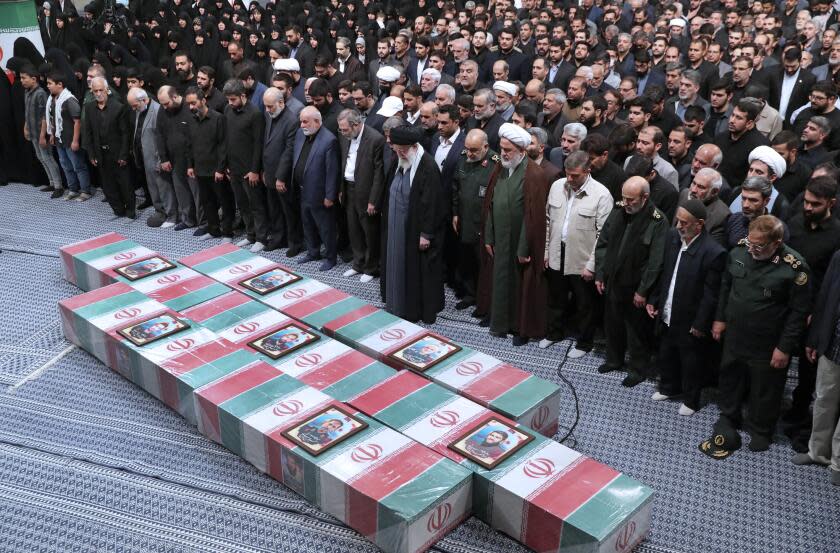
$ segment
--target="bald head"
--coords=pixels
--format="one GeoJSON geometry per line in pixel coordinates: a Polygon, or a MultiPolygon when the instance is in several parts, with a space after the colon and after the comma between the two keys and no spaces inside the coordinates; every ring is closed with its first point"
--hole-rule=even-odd
{"type": "Polygon", "coordinates": [[[717,145],[708,143],[700,146],[696,152],[692,161],[691,170],[692,174],[696,175],[700,169],[706,168],[717,169],[724,158],[721,150],[717,145]]]}
{"type": "Polygon", "coordinates": [[[649,182],[644,178],[637,175],[626,180],[622,187],[622,197],[625,212],[632,215],[639,212],[645,205],[650,192],[649,182]]]}
{"type": "Polygon", "coordinates": [[[473,129],[467,133],[464,144],[467,161],[473,163],[483,160],[489,148],[488,139],[487,135],[483,130],[477,129],[473,129]]]}

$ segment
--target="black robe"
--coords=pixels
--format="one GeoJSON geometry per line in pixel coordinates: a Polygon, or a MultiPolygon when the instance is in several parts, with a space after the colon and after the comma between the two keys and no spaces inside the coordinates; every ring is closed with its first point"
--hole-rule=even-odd
{"type": "MultiPolygon", "coordinates": [[[[412,322],[420,320],[430,324],[434,322],[437,314],[444,306],[443,261],[443,243],[445,228],[445,199],[437,165],[431,155],[424,151],[411,185],[405,245],[405,267],[406,312],[403,317],[412,322]],[[429,249],[420,252],[419,245],[421,234],[432,237],[429,249]]],[[[398,164],[395,157],[388,171],[386,181],[387,188],[383,203],[381,243],[380,291],[384,302],[387,287],[388,212],[390,187],[397,170],[398,164]]]]}

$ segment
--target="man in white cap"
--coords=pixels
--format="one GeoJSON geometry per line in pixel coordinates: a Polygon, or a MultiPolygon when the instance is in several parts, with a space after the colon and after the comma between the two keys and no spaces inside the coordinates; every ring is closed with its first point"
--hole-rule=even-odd
{"type": "Polygon", "coordinates": [[[547,290],[544,276],[545,210],[549,185],[542,169],[527,157],[526,150],[531,142],[530,133],[512,123],[504,123],[499,130],[499,136],[502,170],[496,183],[486,191],[490,208],[487,218],[484,240],[486,251],[493,258],[492,281],[492,300],[490,312],[490,334],[504,338],[509,333],[513,334],[513,346],[525,345],[532,338],[542,339],[545,335],[547,290]]]}
{"type": "Polygon", "coordinates": [[[496,81],[493,85],[493,90],[496,95],[496,110],[505,122],[509,122],[513,114],[516,107],[515,103],[518,93],[518,87],[512,83],[504,81],[496,81]]]}
{"type": "MultiPolygon", "coordinates": [[[[789,201],[774,186],[775,182],[786,172],[787,166],[784,158],[770,146],[758,146],[751,151],[748,157],[749,168],[746,177],[764,177],[770,182],[772,189],[766,208],[768,213],[773,215],[784,221],[788,219],[791,210],[789,201]]],[[[733,190],[733,200],[728,208],[733,213],[740,213],[742,204],[741,191],[740,187],[733,190]]]]}
{"type": "Polygon", "coordinates": [[[382,127],[384,123],[389,117],[396,116],[401,116],[404,108],[402,100],[398,97],[394,96],[389,96],[384,98],[379,109],[372,115],[366,118],[365,125],[376,130],[377,132],[382,133],[382,127]]]}

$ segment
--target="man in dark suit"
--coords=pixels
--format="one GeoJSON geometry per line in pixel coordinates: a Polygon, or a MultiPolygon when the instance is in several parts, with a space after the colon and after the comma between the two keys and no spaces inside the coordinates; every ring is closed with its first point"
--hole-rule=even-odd
{"type": "Polygon", "coordinates": [[[409,82],[416,84],[420,84],[421,75],[424,70],[429,67],[430,41],[428,37],[422,36],[416,38],[414,45],[416,55],[410,59],[406,71],[406,75],[409,82]]]}
{"type": "Polygon", "coordinates": [[[346,212],[348,230],[353,256],[352,266],[344,274],[345,278],[361,274],[361,282],[369,282],[379,274],[380,226],[381,205],[384,188],[383,150],[385,146],[385,139],[380,133],[364,124],[358,111],[354,109],[345,109],[339,114],[338,123],[340,135],[339,140],[341,160],[340,201],[346,212]]]}
{"type": "Polygon", "coordinates": [[[332,65],[336,69],[342,74],[344,78],[355,81],[362,80],[366,78],[365,70],[362,64],[356,56],[352,55],[352,50],[353,46],[348,38],[339,36],[336,40],[336,58],[332,65]]]}
{"type": "Polygon", "coordinates": [[[300,27],[296,25],[290,25],[285,29],[285,34],[290,51],[290,57],[299,62],[301,76],[305,79],[314,75],[314,67],[315,53],[311,46],[302,39],[302,31],[300,27]]]}
{"type": "Polygon", "coordinates": [[[335,266],[337,253],[336,234],[335,204],[338,200],[339,164],[339,150],[337,138],[327,129],[322,127],[322,120],[320,112],[312,106],[308,106],[300,112],[300,127],[295,136],[292,172],[292,186],[300,189],[302,223],[307,255],[301,262],[306,263],[321,259],[320,248],[323,243],[327,255],[318,270],[326,271],[335,266]]]}
{"type": "Polygon", "coordinates": [[[676,230],[671,230],[666,242],[662,275],[646,306],[647,313],[652,318],[659,317],[662,333],[658,361],[661,380],[651,399],[658,401],[682,395],[679,415],[689,416],[699,409],[700,393],[704,382],[707,353],[713,343],[710,337],[711,326],[717,306],[722,272],[726,261],[726,250],[705,231],[706,208],[701,200],[689,199],[678,208],[676,215],[676,230]]]}
{"type": "MultiPolygon", "coordinates": [[[[457,106],[451,105],[440,106],[437,116],[437,125],[438,131],[431,141],[431,153],[441,173],[442,194],[446,203],[444,215],[447,221],[451,218],[449,211],[455,174],[461,154],[464,148],[465,133],[460,130],[460,112],[457,106]]],[[[444,241],[444,260],[446,281],[454,287],[458,253],[458,238],[451,226],[446,224],[446,233],[444,241]]],[[[456,296],[461,297],[465,291],[455,288],[456,296]]]]}
{"type": "Polygon", "coordinates": [[[808,103],[811,86],[816,82],[816,78],[807,70],[801,67],[801,51],[797,46],[784,51],[782,67],[773,71],[770,76],[770,94],[768,100],[770,105],[778,110],[783,122],[788,123],[791,115],[796,109],[808,103]]]}
{"type": "Polygon", "coordinates": [[[265,128],[263,146],[263,181],[266,187],[266,199],[268,214],[269,238],[265,249],[269,251],[288,246],[291,250],[294,246],[300,253],[302,241],[302,232],[297,214],[285,217],[286,208],[282,197],[277,188],[277,181],[288,182],[286,173],[290,167],[295,134],[298,127],[297,117],[285,106],[284,93],[273,87],[264,92],[263,99],[265,110],[265,128]],[[296,221],[296,226],[288,224],[296,221]]]}
{"type": "Polygon", "coordinates": [[[558,88],[562,90],[566,90],[569,82],[575,75],[576,69],[573,64],[565,60],[565,55],[567,52],[563,39],[553,39],[549,48],[549,58],[544,62],[548,62],[546,81],[547,88],[558,88]]]}

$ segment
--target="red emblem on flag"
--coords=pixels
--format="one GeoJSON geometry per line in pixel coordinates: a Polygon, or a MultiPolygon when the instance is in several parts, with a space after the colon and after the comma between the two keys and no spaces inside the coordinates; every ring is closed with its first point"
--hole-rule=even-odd
{"type": "Polygon", "coordinates": [[[547,458],[538,458],[531,460],[522,468],[525,475],[531,478],[546,478],[552,475],[555,470],[555,464],[547,458]]]}
{"type": "Polygon", "coordinates": [[[450,410],[444,410],[435,412],[430,418],[430,423],[437,428],[443,428],[456,425],[460,421],[460,416],[457,412],[450,410]]]}
{"type": "Polygon", "coordinates": [[[535,412],[531,420],[531,428],[536,430],[540,430],[544,426],[548,419],[550,413],[550,409],[547,405],[543,405],[535,412]]]}
{"type": "Polygon", "coordinates": [[[315,353],[308,353],[300,356],[295,360],[295,365],[303,368],[315,366],[319,364],[322,360],[322,355],[315,353]]]}
{"type": "Polygon", "coordinates": [[[237,265],[229,269],[229,273],[236,275],[244,274],[251,270],[252,266],[248,264],[244,264],[242,265],[237,265]]]}
{"type": "Polygon", "coordinates": [[[114,316],[115,318],[120,320],[127,319],[134,317],[140,314],[141,310],[138,308],[126,308],[117,312],[114,316]]]}
{"type": "Polygon", "coordinates": [[[623,527],[618,533],[615,545],[615,550],[620,553],[623,553],[630,550],[633,546],[636,529],[636,525],[634,521],[631,521],[623,527]]]}
{"type": "Polygon", "coordinates": [[[238,325],[234,328],[234,333],[241,335],[249,334],[255,331],[260,328],[260,324],[257,322],[250,322],[248,323],[242,323],[238,325]]]}
{"type": "Polygon", "coordinates": [[[156,280],[160,284],[170,284],[180,281],[181,276],[177,274],[170,274],[172,275],[163,276],[156,280]]]}
{"type": "Polygon", "coordinates": [[[299,299],[306,295],[307,291],[302,288],[297,288],[286,291],[283,295],[283,298],[288,299],[299,299]]]}
{"type": "Polygon", "coordinates": [[[272,410],[274,414],[281,417],[293,415],[298,413],[302,409],[303,405],[301,401],[297,400],[289,400],[287,401],[280,401],[272,410]]]}
{"type": "Polygon", "coordinates": [[[402,339],[406,334],[405,330],[398,328],[394,329],[389,329],[382,332],[379,336],[381,340],[388,341],[392,341],[402,339]]]}
{"type": "Polygon", "coordinates": [[[383,447],[377,444],[365,444],[355,447],[351,454],[351,458],[354,462],[363,463],[371,462],[378,459],[383,454],[383,447]]]}
{"type": "Polygon", "coordinates": [[[179,351],[190,349],[196,342],[192,339],[179,339],[175,340],[167,345],[167,350],[174,352],[179,351]]]}
{"type": "Polygon", "coordinates": [[[114,255],[113,258],[114,260],[123,261],[129,260],[134,258],[137,254],[134,252],[124,252],[114,255]]]}
{"type": "Polygon", "coordinates": [[[483,366],[481,363],[474,361],[467,361],[459,364],[456,368],[456,373],[462,376],[471,376],[479,374],[483,368],[483,366]]]}
{"type": "Polygon", "coordinates": [[[430,515],[427,521],[427,529],[429,533],[435,533],[444,528],[451,514],[452,509],[451,504],[447,502],[437,507],[430,515]]]}

